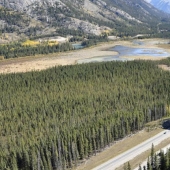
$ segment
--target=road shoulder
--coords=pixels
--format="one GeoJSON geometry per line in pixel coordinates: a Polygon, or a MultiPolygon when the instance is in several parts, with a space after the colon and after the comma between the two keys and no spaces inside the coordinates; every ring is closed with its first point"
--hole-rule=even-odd
{"type": "Polygon", "coordinates": [[[114,143],[109,147],[108,147],[104,150],[96,155],[97,156],[93,156],[89,159],[85,160],[84,161],[80,166],[75,169],[78,170],[85,170],[89,169],[89,170],[94,168],[99,165],[122,153],[143,142],[161,132],[164,129],[158,128],[157,128],[153,130],[149,132],[148,132],[145,130],[143,130],[133,135],[127,137],[121,140],[114,143]]]}

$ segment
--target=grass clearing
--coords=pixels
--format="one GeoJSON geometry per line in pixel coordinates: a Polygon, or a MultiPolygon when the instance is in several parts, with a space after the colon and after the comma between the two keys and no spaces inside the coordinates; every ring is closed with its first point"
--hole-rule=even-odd
{"type": "Polygon", "coordinates": [[[58,45],[59,44],[58,41],[51,40],[45,41],[42,42],[42,43],[39,41],[30,40],[26,40],[26,41],[22,43],[22,46],[37,46],[41,44],[44,45],[50,45],[48,46],[58,45]]]}
{"type": "Polygon", "coordinates": [[[4,56],[0,56],[0,60],[4,60],[4,56]]]}
{"type": "Polygon", "coordinates": [[[170,67],[166,65],[160,64],[162,65],[158,65],[158,67],[166,71],[170,71],[170,67]]]}
{"type": "Polygon", "coordinates": [[[157,127],[162,128],[162,124],[164,120],[169,119],[167,118],[163,118],[161,119],[147,123],[146,125],[145,123],[145,130],[148,131],[148,132],[153,130],[157,128],[157,127]]]}
{"type": "Polygon", "coordinates": [[[164,48],[164,49],[168,49],[169,51],[170,47],[170,44],[158,44],[157,47],[164,48]]]}
{"type": "Polygon", "coordinates": [[[58,45],[59,44],[58,41],[53,41],[49,40],[48,43],[49,46],[58,45]]]}

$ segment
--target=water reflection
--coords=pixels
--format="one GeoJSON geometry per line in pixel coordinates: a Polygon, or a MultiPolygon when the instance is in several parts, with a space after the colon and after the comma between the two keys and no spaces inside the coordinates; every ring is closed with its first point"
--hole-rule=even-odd
{"type": "Polygon", "coordinates": [[[158,57],[164,57],[162,58],[170,56],[170,53],[167,52],[162,49],[152,48],[135,48],[129,47],[118,45],[110,49],[113,51],[115,51],[119,53],[119,56],[143,56],[158,57]]]}
{"type": "Polygon", "coordinates": [[[162,49],[154,48],[135,48],[119,45],[116,46],[108,50],[113,51],[119,52],[118,53],[118,55],[108,56],[104,56],[89,58],[77,60],[78,65],[79,64],[83,63],[98,62],[115,61],[121,61],[134,60],[130,57],[136,58],[140,57],[142,60],[142,56],[144,57],[148,56],[149,57],[163,58],[168,57],[170,56],[170,53],[167,52],[162,49]],[[126,59],[125,57],[126,55],[126,59]],[[129,55],[129,59],[128,57],[129,55]]]}
{"type": "Polygon", "coordinates": [[[76,50],[84,48],[85,47],[80,44],[72,44],[73,48],[76,50]]]}
{"type": "Polygon", "coordinates": [[[77,60],[77,63],[79,64],[86,63],[99,62],[114,61],[121,61],[134,60],[132,59],[125,58],[121,58],[118,56],[102,56],[100,57],[96,57],[83,59],[77,60]]]}

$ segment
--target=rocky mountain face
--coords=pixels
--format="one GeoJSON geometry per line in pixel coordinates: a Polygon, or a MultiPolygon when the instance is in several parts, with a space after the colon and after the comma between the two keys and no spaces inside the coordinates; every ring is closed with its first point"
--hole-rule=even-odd
{"type": "Polygon", "coordinates": [[[153,5],[157,8],[165,12],[170,13],[170,1],[168,0],[152,0],[151,3],[153,5]]]}
{"type": "Polygon", "coordinates": [[[146,32],[154,28],[154,27],[165,15],[159,11],[151,7],[152,6],[143,0],[88,0],[1,0],[0,5],[6,8],[9,8],[15,11],[21,12],[29,16],[30,20],[34,20],[34,26],[41,27],[44,29],[38,32],[42,34],[46,30],[54,30],[62,28],[71,29],[75,29],[80,30],[84,32],[98,35],[107,30],[113,30],[116,32],[122,33],[120,32],[136,33],[136,31],[144,31],[146,32]]]}
{"type": "Polygon", "coordinates": [[[49,5],[50,6],[54,6],[54,3],[58,1],[59,2],[61,1],[59,0],[2,0],[0,3],[1,5],[6,7],[7,8],[11,8],[15,10],[22,11],[26,11],[28,12],[32,7],[37,5],[40,6],[45,6],[49,5]]]}
{"type": "Polygon", "coordinates": [[[147,2],[151,4],[158,9],[163,11],[167,13],[170,13],[170,0],[146,0],[147,2]]]}

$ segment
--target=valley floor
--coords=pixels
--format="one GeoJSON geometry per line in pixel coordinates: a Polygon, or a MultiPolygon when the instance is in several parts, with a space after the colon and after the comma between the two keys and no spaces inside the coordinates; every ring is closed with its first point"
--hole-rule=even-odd
{"type": "MultiPolygon", "coordinates": [[[[116,55],[118,53],[114,51],[109,51],[108,49],[115,46],[116,45],[123,45],[131,47],[141,47],[141,44],[138,44],[138,39],[136,44],[134,41],[114,41],[116,42],[103,43],[96,46],[84,49],[62,53],[57,53],[45,55],[39,55],[35,56],[12,59],[4,60],[0,61],[0,73],[11,73],[16,72],[14,73],[20,72],[24,72],[36,70],[41,70],[60,65],[67,65],[76,64],[76,61],[82,59],[95,57],[106,56],[116,55]]],[[[168,47],[166,46],[170,46],[167,42],[169,40],[157,39],[149,39],[147,40],[141,40],[139,41],[143,43],[142,48],[162,48],[166,50],[168,52],[170,52],[170,48],[166,48],[168,47]],[[164,46],[165,43],[165,48],[164,46]]],[[[146,56],[144,57],[135,57],[135,59],[150,59],[152,60],[159,59],[161,58],[157,58],[146,56]]],[[[128,56],[128,58],[130,58],[134,59],[134,56],[128,56]]]]}

